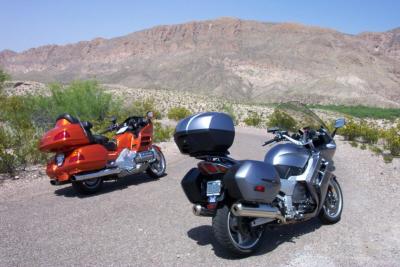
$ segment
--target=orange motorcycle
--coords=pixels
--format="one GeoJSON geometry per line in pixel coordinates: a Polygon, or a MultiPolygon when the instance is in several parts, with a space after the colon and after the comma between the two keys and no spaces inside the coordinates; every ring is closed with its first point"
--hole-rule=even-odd
{"type": "Polygon", "coordinates": [[[112,140],[103,135],[99,135],[91,133],[92,123],[85,121],[81,121],[67,113],[58,117],[54,128],[44,134],[40,142],[39,148],[42,152],[55,153],[55,157],[48,162],[46,172],[52,185],[58,185],[71,182],[74,189],[81,193],[87,194],[94,193],[100,190],[105,179],[114,179],[125,176],[145,172],[154,179],[164,176],[166,168],[166,160],[160,148],[153,144],[153,135],[152,112],[148,112],[145,117],[132,116],[128,118],[121,124],[117,124],[116,119],[112,119],[111,125],[102,134],[115,131],[116,133],[112,140]]]}

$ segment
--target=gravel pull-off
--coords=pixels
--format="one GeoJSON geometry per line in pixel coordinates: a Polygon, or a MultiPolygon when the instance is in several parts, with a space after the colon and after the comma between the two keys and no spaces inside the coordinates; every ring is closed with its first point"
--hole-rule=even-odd
{"type": "MultiPolygon", "coordinates": [[[[66,266],[77,265],[100,266],[217,266],[221,265],[232,266],[400,266],[400,224],[399,197],[400,159],[395,159],[391,164],[385,164],[381,157],[375,156],[371,152],[357,149],[339,140],[336,155],[336,174],[344,192],[344,209],[341,222],[326,227],[316,219],[300,224],[280,227],[268,231],[259,250],[255,255],[243,259],[233,258],[217,245],[212,233],[210,219],[196,217],[191,214],[191,206],[180,187],[180,180],[187,171],[195,165],[196,161],[180,154],[173,143],[163,144],[168,163],[167,176],[157,181],[144,176],[136,176],[106,183],[101,194],[88,197],[77,196],[69,185],[58,187],[51,186],[44,175],[35,179],[6,180],[0,187],[0,266],[66,266]]],[[[234,158],[241,159],[262,159],[266,149],[260,146],[269,137],[261,130],[239,128],[231,151],[234,158]]]]}

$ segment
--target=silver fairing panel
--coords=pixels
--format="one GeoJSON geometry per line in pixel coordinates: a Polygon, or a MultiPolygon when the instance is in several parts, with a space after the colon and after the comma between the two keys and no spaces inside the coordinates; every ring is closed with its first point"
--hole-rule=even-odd
{"type": "Polygon", "coordinates": [[[230,132],[234,132],[234,125],[231,117],[225,113],[213,112],[202,112],[204,113],[199,113],[188,117],[178,122],[175,131],[178,132],[183,132],[203,130],[209,130],[209,129],[226,131],[230,132]]]}
{"type": "Polygon", "coordinates": [[[278,144],[271,148],[267,153],[264,158],[264,162],[271,164],[275,166],[280,165],[297,167],[298,168],[304,168],[306,165],[310,157],[310,153],[309,150],[301,146],[296,145],[291,143],[285,143],[283,144],[278,144]]]}

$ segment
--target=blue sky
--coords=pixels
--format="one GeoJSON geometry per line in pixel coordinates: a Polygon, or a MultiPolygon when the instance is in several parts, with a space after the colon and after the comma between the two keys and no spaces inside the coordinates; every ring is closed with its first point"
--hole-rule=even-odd
{"type": "Polygon", "coordinates": [[[340,1],[283,0],[279,1],[255,0],[204,0],[190,1],[176,0],[154,1],[93,0],[24,0],[0,0],[0,50],[9,49],[16,51],[21,51],[29,48],[47,44],[64,44],[101,37],[109,38],[127,34],[139,30],[162,24],[173,24],[196,20],[212,19],[223,16],[227,16],[271,22],[297,22],[305,24],[332,28],[343,32],[355,34],[364,31],[384,31],[400,26],[400,1],[393,0],[367,1],[354,0],[340,1]]]}

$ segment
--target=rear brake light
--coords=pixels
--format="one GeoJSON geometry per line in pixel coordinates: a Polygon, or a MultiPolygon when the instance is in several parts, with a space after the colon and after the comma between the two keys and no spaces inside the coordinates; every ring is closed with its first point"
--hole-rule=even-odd
{"type": "Polygon", "coordinates": [[[254,190],[258,192],[265,192],[265,187],[261,185],[256,185],[258,186],[255,186],[254,190]]]}
{"type": "Polygon", "coordinates": [[[85,158],[82,154],[78,153],[78,154],[72,156],[69,160],[70,163],[75,162],[82,160],[85,160],[85,158]]]}
{"type": "Polygon", "coordinates": [[[70,135],[67,131],[63,131],[59,133],[54,136],[54,141],[56,141],[61,139],[65,139],[70,137],[70,135]]]}
{"type": "Polygon", "coordinates": [[[224,166],[220,163],[215,163],[202,161],[198,163],[198,167],[202,173],[211,175],[209,174],[225,173],[227,172],[229,168],[224,166]]]}

